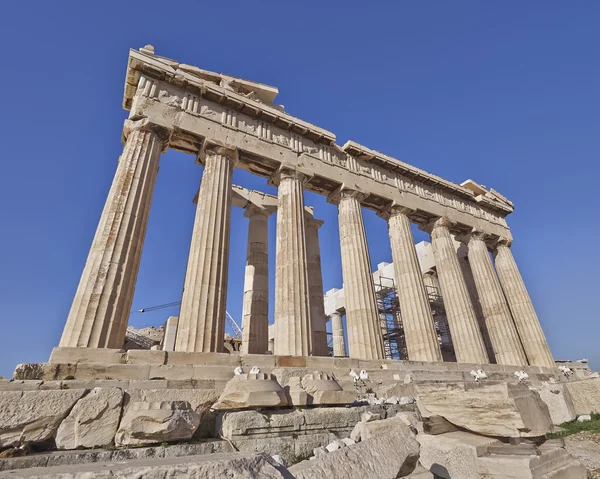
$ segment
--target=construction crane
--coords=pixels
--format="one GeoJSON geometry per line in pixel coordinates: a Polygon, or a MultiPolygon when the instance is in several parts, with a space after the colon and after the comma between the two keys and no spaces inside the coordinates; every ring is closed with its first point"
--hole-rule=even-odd
{"type": "MultiPolygon", "coordinates": [[[[143,313],[155,311],[181,305],[181,301],[177,301],[160,305],[153,306],[133,311],[131,313],[143,313]]],[[[233,333],[233,337],[238,338],[242,338],[242,329],[228,312],[226,310],[226,319],[229,326],[233,333]]]]}

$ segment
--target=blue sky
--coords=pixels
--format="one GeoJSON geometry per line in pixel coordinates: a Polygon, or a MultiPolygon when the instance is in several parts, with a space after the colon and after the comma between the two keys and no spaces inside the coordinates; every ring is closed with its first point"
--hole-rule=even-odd
{"type": "MultiPolygon", "coordinates": [[[[599,256],[598,176],[600,75],[600,3],[592,1],[455,2],[169,2],[134,2],[2,2],[0,9],[0,43],[2,47],[1,106],[0,245],[0,375],[10,376],[16,363],[45,361],[58,342],[122,147],[119,136],[126,114],[121,105],[128,49],[151,43],[159,54],[207,69],[275,85],[281,90],[278,99],[289,113],[336,133],[339,145],[350,139],[456,182],[471,178],[502,193],[517,205],[509,220],[515,240],[513,250],[556,358],[590,358],[594,367],[600,369],[599,256]]],[[[202,173],[191,157],[171,151],[162,158],[133,309],[180,300],[194,216],[193,198],[202,173]]],[[[325,290],[342,285],[336,209],[319,196],[307,193],[305,200],[326,223],[320,231],[325,290]]],[[[228,309],[238,321],[241,317],[247,222],[240,210],[233,210],[228,309]]],[[[392,259],[385,221],[365,210],[365,221],[373,266],[392,259]]],[[[161,325],[174,310],[132,315],[130,325],[161,325]]],[[[273,193],[265,180],[237,171],[233,182],[273,193]]],[[[274,216],[269,237],[274,253],[274,216]]],[[[417,230],[416,241],[428,238],[417,230]]]]}

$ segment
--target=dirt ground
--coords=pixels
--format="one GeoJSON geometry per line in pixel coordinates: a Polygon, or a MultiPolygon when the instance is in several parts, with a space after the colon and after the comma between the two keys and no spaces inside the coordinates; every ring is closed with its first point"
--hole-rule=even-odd
{"type": "Polygon", "coordinates": [[[564,437],[566,447],[570,454],[577,458],[588,470],[590,479],[600,479],[600,433],[594,433],[586,431],[564,437]]]}

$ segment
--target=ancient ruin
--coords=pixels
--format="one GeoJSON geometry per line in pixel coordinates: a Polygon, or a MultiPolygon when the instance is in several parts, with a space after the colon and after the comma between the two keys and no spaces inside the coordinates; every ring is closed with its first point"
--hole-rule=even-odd
{"type": "Polygon", "coordinates": [[[565,450],[563,441],[546,439],[556,425],[600,410],[600,378],[582,362],[555,362],[511,250],[512,236],[506,220],[514,205],[498,192],[470,180],[458,185],[350,140],[340,147],[334,134],[290,115],[274,102],[278,88],[210,71],[159,56],[150,45],[129,52],[123,106],[130,113],[123,129],[124,148],[60,341],[47,363],[17,365],[13,381],[0,381],[0,448],[17,452],[26,445],[39,451],[80,449],[77,470],[72,456],[39,454],[0,462],[0,471],[22,469],[25,477],[57,473],[77,475],[96,471],[126,449],[130,463],[112,466],[114,474],[136,474],[144,467],[167,474],[178,466],[181,474],[215,474],[253,469],[264,477],[376,477],[470,477],[506,477],[506,470],[519,471],[510,477],[584,478],[586,470],[565,450]],[[197,206],[179,317],[170,317],[158,339],[147,340],[127,328],[160,158],[168,148],[191,154],[205,170],[195,199],[197,206]],[[241,339],[237,346],[225,337],[231,207],[244,208],[249,225],[241,339]],[[343,288],[324,294],[320,261],[318,212],[304,204],[304,190],[319,193],[338,208],[343,288]],[[387,221],[393,262],[372,270],[362,213],[367,207],[387,221]],[[235,167],[269,179],[277,188],[277,197],[231,184],[235,167]],[[268,252],[267,219],[277,214],[277,251],[268,252]],[[268,327],[269,275],[275,274],[274,326],[268,327]],[[430,234],[431,242],[415,247],[411,222],[430,234]],[[395,295],[392,313],[381,306],[387,293],[395,295]],[[118,451],[92,452],[91,448],[113,444],[118,451]],[[269,271],[268,254],[276,254],[276,271],[269,271]],[[331,319],[332,353],[328,345],[327,319],[331,319]],[[381,280],[385,267],[393,281],[386,286],[381,280]],[[155,447],[185,440],[187,445],[155,447]]]}

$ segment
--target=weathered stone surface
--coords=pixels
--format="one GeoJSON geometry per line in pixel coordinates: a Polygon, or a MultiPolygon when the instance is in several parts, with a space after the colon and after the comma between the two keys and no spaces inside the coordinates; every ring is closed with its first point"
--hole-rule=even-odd
{"type": "Polygon", "coordinates": [[[554,360],[538,318],[525,285],[511,251],[509,241],[501,240],[498,244],[494,254],[496,270],[504,293],[508,302],[515,324],[528,359],[531,365],[547,367],[551,368],[555,367],[554,360]]]}
{"type": "Polygon", "coordinates": [[[62,420],[66,417],[73,406],[85,393],[85,389],[77,389],[73,390],[11,391],[0,391],[0,447],[15,445],[21,442],[41,442],[49,439],[53,436],[62,420]]]}
{"type": "Polygon", "coordinates": [[[194,411],[189,403],[184,401],[163,401],[161,402],[138,402],[130,404],[122,419],[115,437],[115,443],[118,447],[144,445],[156,443],[190,439],[200,423],[200,416],[194,411]]]}
{"type": "Polygon", "coordinates": [[[382,334],[380,326],[374,285],[372,277],[372,271],[360,201],[364,197],[360,192],[347,189],[342,187],[329,195],[327,200],[338,205],[341,258],[346,301],[346,325],[348,340],[348,350],[350,357],[365,359],[380,359],[384,357],[382,334]]]}
{"type": "Polygon", "coordinates": [[[400,303],[402,307],[402,321],[408,355],[411,360],[422,361],[441,361],[442,357],[435,329],[428,296],[423,283],[422,275],[416,251],[407,209],[392,206],[387,213],[388,218],[388,229],[392,253],[395,277],[395,283],[400,303]]]}
{"type": "Polygon", "coordinates": [[[63,347],[120,348],[124,341],[139,268],[154,187],[158,173],[160,154],[165,147],[170,133],[164,128],[157,127],[145,118],[137,120],[126,120],[123,133],[126,139],[123,151],[117,164],[117,169],[86,262],[59,344],[63,347]]]}
{"type": "Polygon", "coordinates": [[[128,401],[132,403],[137,402],[182,401],[187,401],[200,417],[200,425],[194,434],[194,438],[201,438],[212,437],[215,425],[215,413],[210,410],[219,397],[220,391],[216,389],[189,389],[191,388],[179,389],[168,388],[166,389],[140,389],[128,391],[128,401]]]}
{"type": "Polygon", "coordinates": [[[308,404],[308,394],[303,388],[301,382],[301,378],[297,377],[291,377],[288,382],[287,386],[285,386],[284,390],[288,399],[290,404],[294,406],[304,406],[308,404]]]}
{"type": "Polygon", "coordinates": [[[79,447],[91,448],[112,443],[120,421],[123,398],[123,390],[115,388],[103,389],[98,388],[91,391],[84,397],[78,401],[69,414],[61,423],[56,434],[56,444],[58,449],[75,449],[79,447]]]}
{"type": "Polygon", "coordinates": [[[416,438],[420,445],[420,455],[419,462],[427,469],[441,477],[445,478],[480,479],[477,467],[477,458],[486,452],[488,445],[498,445],[502,443],[496,439],[485,437],[462,431],[456,431],[437,435],[419,434],[416,438]]]}
{"type": "Polygon", "coordinates": [[[15,368],[13,375],[13,379],[18,380],[34,380],[51,379],[44,377],[45,371],[42,363],[26,363],[24,364],[18,364],[15,368]]]}
{"type": "Polygon", "coordinates": [[[275,309],[274,307],[275,329],[274,354],[308,356],[312,350],[312,325],[305,231],[303,184],[308,180],[308,176],[302,174],[295,168],[281,168],[272,178],[272,182],[278,186],[278,199],[276,239],[275,309]]]}
{"type": "Polygon", "coordinates": [[[567,389],[571,395],[574,405],[576,415],[595,413],[600,413],[600,378],[590,378],[592,379],[587,379],[569,382],[565,384],[567,389]]]}
{"type": "Polygon", "coordinates": [[[397,430],[389,432],[351,446],[342,448],[312,460],[304,461],[289,468],[289,472],[297,479],[321,479],[325,478],[348,479],[355,479],[376,478],[381,479],[401,477],[410,474],[416,467],[419,454],[419,445],[411,435],[402,434],[397,430]]]}
{"type": "Polygon", "coordinates": [[[540,448],[539,455],[529,455],[515,454],[483,456],[477,459],[479,476],[492,479],[509,477],[516,479],[586,479],[588,476],[586,471],[579,461],[570,456],[564,448],[552,448],[544,449],[540,448]]]}
{"type": "MultiPolygon", "coordinates": [[[[116,477],[123,479],[164,479],[178,477],[210,478],[223,477],[239,479],[263,478],[268,479],[279,479],[288,478],[292,479],[285,469],[276,463],[270,456],[263,454],[220,453],[201,456],[138,459],[107,463],[82,464],[49,468],[35,468],[19,471],[18,477],[43,479],[47,479],[59,477],[63,479],[86,479],[92,477],[96,479],[112,479],[116,477]]],[[[17,477],[11,472],[0,473],[0,477],[17,477]]]]}
{"type": "Polygon", "coordinates": [[[308,394],[308,404],[321,405],[352,404],[356,399],[356,395],[348,391],[344,391],[334,377],[323,373],[313,373],[307,375],[302,378],[301,383],[302,387],[308,394]]]}
{"type": "Polygon", "coordinates": [[[229,251],[232,190],[232,174],[239,157],[237,151],[214,143],[205,142],[199,159],[204,165],[204,169],[199,194],[185,279],[175,347],[176,351],[195,352],[225,352],[224,341],[229,251]]]}
{"type": "Polygon", "coordinates": [[[541,399],[545,402],[547,406],[554,425],[557,425],[574,420],[576,418],[575,407],[573,400],[569,391],[565,384],[558,383],[554,384],[547,383],[543,383],[534,389],[540,394],[541,399]]]}
{"type": "Polygon", "coordinates": [[[50,467],[101,462],[110,462],[161,457],[181,457],[206,454],[236,452],[230,443],[223,440],[212,440],[208,441],[162,446],[107,450],[103,449],[94,449],[71,451],[59,451],[47,453],[34,454],[0,461],[0,471],[5,471],[38,467],[50,467]]]}
{"type": "Polygon", "coordinates": [[[261,407],[279,407],[288,405],[288,399],[284,391],[272,374],[260,373],[255,374],[249,373],[233,377],[227,384],[223,392],[220,396],[217,402],[213,405],[213,409],[217,410],[230,409],[239,409],[261,407]]]}
{"type": "Polygon", "coordinates": [[[435,221],[432,227],[431,234],[432,244],[438,276],[456,356],[458,362],[467,363],[489,363],[483,340],[468,290],[458,259],[452,236],[449,231],[450,221],[445,216],[435,221]]]}
{"type": "Polygon", "coordinates": [[[55,347],[52,352],[48,363],[91,363],[116,364],[125,363],[126,352],[121,349],[99,348],[67,347],[55,347]]]}
{"type": "Polygon", "coordinates": [[[440,415],[455,425],[483,435],[509,437],[533,437],[542,436],[554,430],[548,408],[537,393],[524,385],[503,383],[495,384],[460,383],[437,384],[420,384],[416,386],[420,402],[430,413],[440,415]]]}

